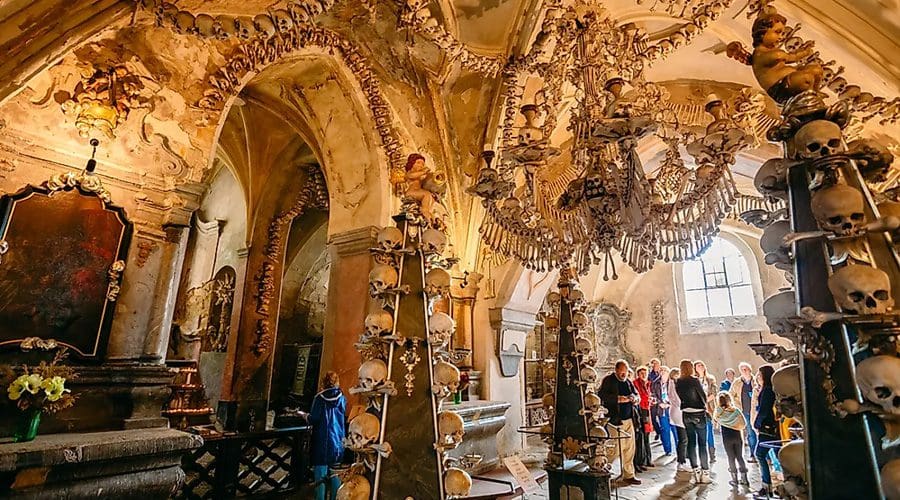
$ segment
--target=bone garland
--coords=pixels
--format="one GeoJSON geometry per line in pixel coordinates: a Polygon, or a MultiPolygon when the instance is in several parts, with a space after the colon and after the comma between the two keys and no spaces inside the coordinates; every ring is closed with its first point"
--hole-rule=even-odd
{"type": "Polygon", "coordinates": [[[208,77],[208,87],[198,105],[202,108],[219,110],[223,108],[228,97],[238,93],[247,74],[259,72],[262,68],[283,58],[295,51],[305,48],[319,48],[341,58],[357,80],[372,112],[373,120],[390,165],[401,165],[403,155],[399,132],[395,127],[391,109],[380,88],[379,80],[358,47],[337,33],[328,29],[310,25],[294,24],[289,30],[267,38],[254,37],[242,42],[228,58],[228,62],[208,77]]]}
{"type": "Polygon", "coordinates": [[[236,38],[246,40],[258,37],[266,38],[288,33],[294,26],[314,22],[316,17],[329,11],[334,5],[333,0],[290,0],[284,8],[261,13],[255,16],[240,16],[197,14],[184,10],[179,10],[177,6],[168,2],[156,0],[147,0],[143,2],[145,7],[153,11],[158,25],[167,26],[179,34],[224,40],[236,38]]]}
{"type": "Polygon", "coordinates": [[[503,56],[496,56],[492,57],[480,55],[473,52],[444,28],[432,15],[427,0],[399,0],[395,2],[401,10],[399,27],[410,29],[421,36],[433,42],[447,54],[450,59],[458,59],[464,68],[491,76],[496,75],[502,68],[504,61],[503,56]]]}
{"type": "Polygon", "coordinates": [[[662,300],[658,300],[651,303],[652,321],[652,343],[654,348],[655,356],[661,360],[665,360],[665,344],[664,335],[668,325],[668,320],[666,316],[665,304],[662,300]]]}
{"type": "Polygon", "coordinates": [[[307,179],[291,209],[273,216],[268,228],[268,238],[264,251],[264,259],[260,266],[260,270],[254,277],[258,284],[257,288],[255,312],[258,316],[253,351],[258,357],[266,354],[272,346],[273,334],[270,323],[271,312],[270,303],[275,296],[277,279],[275,273],[280,271],[282,254],[286,246],[284,240],[290,227],[291,222],[302,214],[309,208],[328,210],[328,197],[324,177],[317,167],[307,167],[307,179]]]}

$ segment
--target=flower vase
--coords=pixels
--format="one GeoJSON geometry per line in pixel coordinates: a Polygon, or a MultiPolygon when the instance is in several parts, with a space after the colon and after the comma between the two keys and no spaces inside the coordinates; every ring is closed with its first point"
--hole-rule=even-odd
{"type": "Polygon", "coordinates": [[[37,434],[41,416],[41,412],[40,409],[30,409],[22,413],[22,414],[13,437],[15,442],[26,442],[34,440],[37,434]]]}

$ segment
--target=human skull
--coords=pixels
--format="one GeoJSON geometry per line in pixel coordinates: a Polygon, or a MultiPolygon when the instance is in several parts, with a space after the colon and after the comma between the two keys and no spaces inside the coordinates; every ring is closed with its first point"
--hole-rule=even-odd
{"type": "Polygon", "coordinates": [[[440,295],[445,297],[449,295],[451,276],[446,270],[439,268],[433,268],[426,273],[425,277],[424,290],[428,295],[433,296],[440,295]]]}
{"type": "Polygon", "coordinates": [[[217,23],[214,29],[216,38],[224,40],[237,35],[236,23],[234,17],[225,15],[217,16],[217,23]]]}
{"type": "Polygon", "coordinates": [[[575,340],[575,350],[578,354],[585,355],[585,356],[590,354],[592,350],[592,342],[588,337],[584,336],[578,336],[575,340]]]}
{"type": "Polygon", "coordinates": [[[555,357],[558,353],[558,341],[554,339],[545,341],[545,349],[547,354],[555,357]]]}
{"type": "Polygon", "coordinates": [[[464,421],[457,413],[447,410],[439,412],[438,418],[439,443],[445,446],[449,445],[454,447],[461,442],[464,434],[464,421]]]}
{"type": "Polygon", "coordinates": [[[800,160],[815,160],[845,151],[840,125],[828,120],[814,120],[803,125],[797,132],[793,140],[795,159],[800,160]]]}
{"type": "Polygon", "coordinates": [[[856,159],[859,169],[867,179],[871,179],[877,181],[883,180],[885,175],[892,165],[894,160],[894,156],[886,146],[877,140],[862,138],[850,142],[848,145],[848,153],[856,159]]]}
{"type": "Polygon", "coordinates": [[[180,11],[175,15],[174,22],[174,32],[181,34],[192,34],[196,33],[195,17],[189,11],[180,11]]]}
{"type": "Polygon", "coordinates": [[[557,377],[557,372],[556,367],[554,362],[553,364],[549,364],[544,366],[543,371],[543,376],[545,380],[552,383],[556,381],[557,377]]]}
{"type": "Polygon", "coordinates": [[[375,442],[378,438],[380,431],[380,422],[377,417],[369,413],[360,413],[350,421],[348,429],[348,435],[345,441],[346,446],[352,450],[361,450],[375,442]]]}
{"type": "Polygon", "coordinates": [[[573,306],[578,307],[582,306],[585,301],[584,297],[584,292],[577,288],[573,288],[575,289],[570,290],[568,299],[573,306]]]}
{"type": "Polygon", "coordinates": [[[800,370],[798,364],[791,364],[778,369],[774,373],[772,377],[773,388],[776,394],[782,398],[793,398],[799,400],[802,396],[800,377],[800,370]]]}
{"type": "Polygon", "coordinates": [[[789,248],[785,246],[783,240],[786,235],[791,232],[790,222],[786,220],[781,220],[773,223],[766,227],[760,240],[760,246],[766,257],[766,263],[773,265],[780,269],[787,270],[792,268],[792,264],[789,252],[789,248]]]}
{"type": "Polygon", "coordinates": [[[887,462],[881,470],[881,489],[887,500],[900,500],[900,458],[887,462]]]}
{"type": "Polygon", "coordinates": [[[893,308],[894,300],[891,296],[891,285],[889,277],[884,271],[865,265],[848,265],[835,272],[828,280],[828,287],[843,312],[862,315],[871,314],[885,314],[893,308]]]}
{"type": "Polygon", "coordinates": [[[475,184],[469,190],[474,194],[480,197],[488,199],[496,199],[501,195],[504,187],[499,176],[499,172],[493,168],[486,167],[480,170],[475,184]]]}
{"type": "Polygon", "coordinates": [[[443,312],[436,312],[430,316],[428,325],[431,335],[440,340],[440,345],[445,345],[450,341],[455,329],[455,322],[449,315],[443,312]]]}
{"type": "Polygon", "coordinates": [[[370,293],[373,297],[387,292],[397,287],[399,278],[397,271],[392,266],[384,264],[377,264],[369,274],[369,283],[370,293]]]}
{"type": "Polygon", "coordinates": [[[775,294],[767,298],[764,302],[763,307],[763,311],[766,321],[771,333],[782,336],[791,337],[796,327],[790,320],[797,318],[796,301],[794,291],[786,290],[775,294]]]}
{"type": "Polygon", "coordinates": [[[806,476],[804,440],[794,440],[785,444],[778,453],[778,458],[781,463],[786,476],[800,477],[805,480],[806,476]]]}
{"type": "Polygon", "coordinates": [[[283,9],[279,9],[272,12],[272,17],[275,23],[277,29],[280,33],[285,34],[289,32],[293,27],[293,20],[289,12],[283,9]]]}
{"type": "Polygon", "coordinates": [[[215,37],[220,27],[217,20],[213,17],[207,14],[198,14],[195,19],[195,28],[198,34],[205,37],[215,37]]]}
{"type": "Polygon", "coordinates": [[[446,237],[443,232],[430,228],[422,232],[420,240],[421,242],[421,250],[426,254],[442,255],[446,246],[446,237]]]}
{"type": "Polygon", "coordinates": [[[555,329],[559,327],[559,321],[558,317],[554,316],[545,316],[543,320],[544,327],[548,329],[555,329]]]}
{"type": "Polygon", "coordinates": [[[367,391],[373,391],[383,384],[387,376],[387,367],[383,360],[377,359],[372,359],[361,364],[358,370],[358,377],[359,387],[367,391]]]}
{"type": "Polygon", "coordinates": [[[377,239],[378,246],[383,250],[387,251],[391,251],[399,249],[403,243],[403,234],[401,230],[396,227],[389,226],[383,228],[378,232],[377,239]]]}
{"type": "Polygon", "coordinates": [[[581,312],[576,312],[572,317],[573,325],[577,328],[583,331],[588,329],[590,325],[589,319],[587,315],[581,312]]]}
{"type": "Polygon", "coordinates": [[[593,367],[589,366],[583,366],[580,371],[580,378],[582,382],[589,383],[596,383],[598,378],[597,371],[593,367]]]}
{"type": "Polygon", "coordinates": [[[838,184],[816,191],[811,200],[811,208],[813,215],[821,228],[834,233],[839,236],[846,236],[855,234],[861,231],[866,222],[863,195],[858,189],[844,184],[838,184]]]}
{"type": "Polygon", "coordinates": [[[245,16],[240,16],[234,19],[234,23],[237,37],[243,40],[248,40],[256,36],[257,30],[252,18],[245,16]]]}
{"type": "Polygon", "coordinates": [[[273,37],[276,33],[276,27],[271,17],[265,14],[258,14],[253,19],[254,25],[258,34],[267,38],[273,37]]]}
{"type": "Polygon", "coordinates": [[[788,195],[787,176],[787,169],[786,160],[782,158],[774,158],[764,162],[756,174],[754,180],[754,185],[761,195],[775,198],[783,200],[787,200],[788,195]]]}
{"type": "Polygon", "coordinates": [[[552,392],[543,395],[542,400],[542,406],[545,412],[549,414],[551,413],[555,407],[555,396],[552,392]]]}
{"type": "Polygon", "coordinates": [[[558,307],[561,299],[559,293],[554,291],[550,291],[547,295],[545,299],[545,303],[548,308],[552,311],[556,310],[558,307]]]}
{"type": "Polygon", "coordinates": [[[453,393],[457,391],[460,383],[460,370],[454,365],[445,361],[438,361],[434,366],[434,380],[436,385],[440,387],[445,394],[453,393]]]}
{"type": "Polygon", "coordinates": [[[600,413],[603,408],[601,399],[595,393],[589,392],[584,395],[584,406],[586,410],[595,413],[600,413]]]}
{"type": "MultiPolygon", "coordinates": [[[[881,203],[877,206],[880,216],[884,218],[889,217],[893,217],[900,220],[900,203],[891,201],[886,201],[881,203]]],[[[896,245],[900,244],[900,229],[891,232],[893,244],[896,245]]]]}
{"type": "Polygon", "coordinates": [[[469,495],[472,485],[472,480],[468,473],[458,468],[451,467],[447,469],[444,475],[444,487],[448,498],[463,498],[469,495]]]}
{"type": "Polygon", "coordinates": [[[859,363],[856,369],[858,385],[865,399],[881,407],[885,413],[893,415],[900,415],[900,358],[890,355],[878,355],[866,359],[859,363]]]}
{"type": "Polygon", "coordinates": [[[391,332],[393,325],[393,316],[388,312],[383,310],[368,314],[365,320],[365,329],[368,334],[372,336],[380,336],[391,332]]]}
{"type": "Polygon", "coordinates": [[[367,478],[361,475],[353,475],[344,481],[339,488],[336,494],[336,500],[369,500],[371,493],[371,486],[367,478]]]}

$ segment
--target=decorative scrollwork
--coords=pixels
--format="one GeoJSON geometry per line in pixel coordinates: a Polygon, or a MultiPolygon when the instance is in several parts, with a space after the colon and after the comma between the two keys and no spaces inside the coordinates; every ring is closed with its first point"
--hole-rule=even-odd
{"type": "Polygon", "coordinates": [[[107,292],[107,300],[114,303],[118,298],[121,288],[121,281],[122,273],[125,268],[125,262],[122,260],[116,260],[110,267],[108,271],[108,276],[109,282],[107,292]]]}

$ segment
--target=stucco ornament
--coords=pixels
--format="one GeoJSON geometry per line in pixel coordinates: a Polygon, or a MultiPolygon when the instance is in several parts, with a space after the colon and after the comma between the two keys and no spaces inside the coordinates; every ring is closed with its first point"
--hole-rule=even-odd
{"type": "Polygon", "coordinates": [[[415,153],[408,156],[405,168],[392,170],[391,181],[402,194],[405,206],[414,206],[430,227],[442,227],[444,222],[440,220],[440,212],[436,209],[440,202],[440,196],[446,189],[446,178],[444,174],[435,172],[426,165],[424,156],[415,153]]]}
{"type": "Polygon", "coordinates": [[[865,265],[848,265],[835,272],[828,280],[828,287],[837,302],[845,313],[865,315],[870,314],[884,314],[892,310],[894,304],[894,300],[891,295],[891,285],[889,277],[884,271],[865,265]]]}
{"type": "Polygon", "coordinates": [[[377,440],[380,430],[380,422],[377,417],[369,413],[360,413],[350,421],[348,429],[348,434],[344,442],[345,446],[354,451],[366,451],[369,446],[377,440]]]}
{"type": "Polygon", "coordinates": [[[830,231],[839,236],[847,236],[856,234],[862,231],[866,222],[863,195],[858,189],[844,184],[837,184],[819,190],[812,196],[811,207],[812,212],[819,226],[824,230],[830,231]]]}
{"type": "Polygon", "coordinates": [[[472,487],[472,480],[468,473],[458,468],[452,467],[447,469],[444,475],[444,486],[448,499],[454,499],[463,498],[469,495],[472,487]]]}
{"type": "Polygon", "coordinates": [[[343,481],[337,492],[336,496],[337,500],[368,500],[371,495],[371,485],[366,477],[358,474],[351,476],[343,481]]]}
{"type": "Polygon", "coordinates": [[[397,271],[394,267],[384,264],[377,264],[369,274],[369,283],[370,295],[374,297],[378,297],[388,293],[397,288],[399,277],[397,271]]]}

